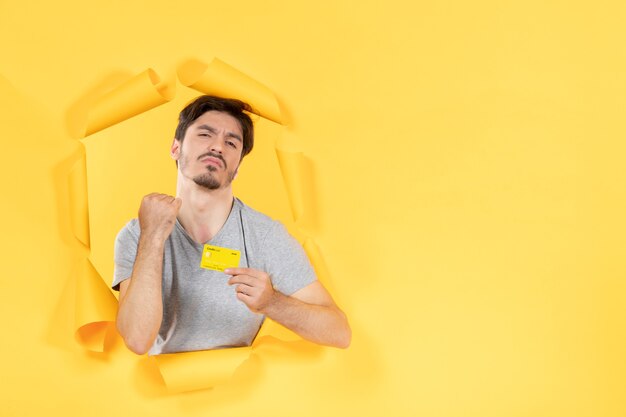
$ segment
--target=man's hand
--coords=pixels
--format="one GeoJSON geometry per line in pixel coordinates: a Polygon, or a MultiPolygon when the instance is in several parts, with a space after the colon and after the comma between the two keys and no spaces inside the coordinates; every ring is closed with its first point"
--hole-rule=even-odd
{"type": "Polygon", "coordinates": [[[168,238],[172,231],[175,224],[177,214],[182,204],[182,200],[165,194],[153,193],[143,197],[140,207],[138,217],[140,225],[142,237],[164,241],[168,238]]]}
{"type": "Polygon", "coordinates": [[[235,289],[237,298],[248,306],[251,311],[258,313],[265,314],[265,310],[275,301],[276,292],[272,285],[271,280],[268,274],[262,271],[251,268],[229,268],[224,271],[226,274],[233,275],[228,282],[229,285],[236,285],[235,289]]]}

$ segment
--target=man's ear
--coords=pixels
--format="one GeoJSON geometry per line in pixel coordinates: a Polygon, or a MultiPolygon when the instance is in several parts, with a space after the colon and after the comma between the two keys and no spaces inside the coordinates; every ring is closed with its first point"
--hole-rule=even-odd
{"type": "Polygon", "coordinates": [[[171,158],[177,161],[179,160],[180,154],[181,143],[178,139],[174,138],[171,147],[170,152],[171,158]]]}

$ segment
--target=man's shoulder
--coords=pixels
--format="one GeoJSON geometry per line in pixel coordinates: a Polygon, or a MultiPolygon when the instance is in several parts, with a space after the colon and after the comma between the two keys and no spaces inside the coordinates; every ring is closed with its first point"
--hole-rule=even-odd
{"type": "Polygon", "coordinates": [[[237,203],[244,219],[251,224],[260,227],[266,227],[268,228],[275,227],[276,224],[280,224],[280,222],[261,212],[249,206],[241,201],[242,200],[237,199],[237,203]]]}
{"type": "Polygon", "coordinates": [[[137,218],[133,218],[126,223],[120,230],[117,235],[117,240],[127,240],[129,239],[138,240],[140,233],[140,227],[139,222],[137,218]]]}
{"type": "Polygon", "coordinates": [[[241,214],[246,234],[251,233],[254,239],[260,242],[266,242],[268,238],[272,240],[282,240],[291,238],[291,236],[284,225],[278,220],[276,220],[265,214],[249,206],[237,198],[237,202],[241,214]]]}

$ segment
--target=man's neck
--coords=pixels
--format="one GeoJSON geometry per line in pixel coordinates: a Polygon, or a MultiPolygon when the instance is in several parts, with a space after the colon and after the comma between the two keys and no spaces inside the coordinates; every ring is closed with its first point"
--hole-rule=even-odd
{"type": "Polygon", "coordinates": [[[205,243],[214,237],[221,229],[227,220],[232,208],[234,200],[231,186],[222,189],[212,190],[208,190],[193,183],[189,184],[179,182],[177,189],[177,197],[181,198],[182,204],[178,214],[178,220],[191,238],[198,243],[205,243]]]}

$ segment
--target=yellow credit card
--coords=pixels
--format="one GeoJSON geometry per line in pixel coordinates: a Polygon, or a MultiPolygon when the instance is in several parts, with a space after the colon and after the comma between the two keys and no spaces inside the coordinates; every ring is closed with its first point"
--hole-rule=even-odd
{"type": "Polygon", "coordinates": [[[205,243],[203,250],[200,267],[223,272],[227,268],[235,268],[239,266],[240,258],[241,254],[239,250],[209,245],[205,243]]]}

